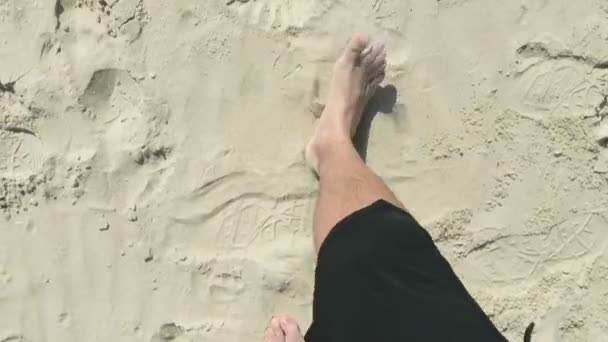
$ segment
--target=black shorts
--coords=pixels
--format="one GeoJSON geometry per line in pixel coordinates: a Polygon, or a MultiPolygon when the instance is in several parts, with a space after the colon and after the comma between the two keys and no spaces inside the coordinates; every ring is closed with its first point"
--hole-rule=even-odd
{"type": "Polygon", "coordinates": [[[454,341],[507,341],[495,327],[464,287],[450,266],[437,249],[429,234],[422,228],[410,214],[384,201],[378,201],[373,204],[352,214],[337,224],[327,237],[320,249],[316,273],[313,307],[313,322],[304,339],[310,342],[326,342],[439,341],[443,342],[454,341]]]}

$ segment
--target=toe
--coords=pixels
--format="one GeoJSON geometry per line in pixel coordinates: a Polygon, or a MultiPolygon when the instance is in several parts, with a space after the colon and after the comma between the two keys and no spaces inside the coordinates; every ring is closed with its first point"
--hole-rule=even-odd
{"type": "Polygon", "coordinates": [[[379,51],[378,47],[374,45],[370,45],[362,54],[362,63],[364,67],[370,67],[373,63],[379,51]]]}
{"type": "Polygon", "coordinates": [[[385,73],[387,63],[385,62],[387,61],[383,61],[373,66],[370,70],[368,74],[368,80],[371,81],[377,77],[379,75],[385,73]]]}
{"type": "Polygon", "coordinates": [[[380,65],[386,65],[386,59],[387,55],[386,50],[382,49],[378,54],[375,59],[372,63],[372,67],[376,67],[380,65]]]}
{"type": "Polygon", "coordinates": [[[281,325],[281,321],[279,317],[273,317],[273,318],[270,323],[270,328],[274,335],[279,336],[283,335],[283,333],[281,325]]]}
{"type": "Polygon", "coordinates": [[[303,340],[302,334],[301,334],[299,326],[295,320],[289,317],[282,317],[280,322],[282,330],[285,332],[286,342],[302,342],[303,340]]]}
{"type": "Polygon", "coordinates": [[[291,316],[285,315],[283,315],[279,317],[279,321],[281,325],[282,328],[284,324],[293,324],[297,325],[297,321],[293,318],[291,316]]]}
{"type": "Polygon", "coordinates": [[[363,51],[368,47],[369,43],[369,39],[366,35],[358,34],[352,37],[347,46],[344,52],[344,56],[347,60],[352,62],[357,61],[360,57],[363,51]]]}
{"type": "Polygon", "coordinates": [[[274,317],[270,322],[268,327],[266,330],[264,338],[264,342],[285,342],[285,335],[281,327],[280,320],[278,317],[274,317]]]}
{"type": "Polygon", "coordinates": [[[286,342],[286,340],[285,335],[276,335],[271,328],[267,328],[264,338],[264,342],[286,342]]]}
{"type": "Polygon", "coordinates": [[[386,60],[386,52],[384,46],[380,45],[372,44],[368,52],[363,55],[363,60],[362,65],[368,70],[372,69],[379,64],[386,60]]]}

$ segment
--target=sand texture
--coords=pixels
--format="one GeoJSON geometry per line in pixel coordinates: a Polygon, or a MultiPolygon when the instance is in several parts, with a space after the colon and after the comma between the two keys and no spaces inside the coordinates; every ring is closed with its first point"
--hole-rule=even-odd
{"type": "Polygon", "coordinates": [[[331,65],[349,35],[356,29],[386,37],[388,49],[387,92],[397,89],[396,103],[375,116],[370,133],[367,160],[427,228],[472,293],[508,338],[519,342],[528,323],[537,321],[536,342],[606,341],[608,334],[608,51],[608,4],[603,0],[171,0],[0,0],[0,342],[144,341],[260,341],[270,315],[289,311],[306,329],[310,323],[314,262],[310,227],[317,182],[303,162],[302,151],[324,101],[331,65]]]}

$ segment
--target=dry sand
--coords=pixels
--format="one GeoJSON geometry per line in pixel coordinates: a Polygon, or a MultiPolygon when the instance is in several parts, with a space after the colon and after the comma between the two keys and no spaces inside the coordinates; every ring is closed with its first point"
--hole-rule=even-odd
{"type": "Polygon", "coordinates": [[[536,341],[606,341],[608,331],[608,119],[601,121],[608,112],[608,5],[603,0],[343,0],[172,0],[0,0],[0,233],[0,341],[259,341],[270,315],[290,311],[306,328],[310,322],[314,262],[310,229],[316,182],[302,161],[302,148],[315,123],[313,113],[322,101],[329,69],[340,47],[354,30],[386,34],[389,48],[388,83],[400,92],[392,113],[378,115],[373,124],[368,155],[371,164],[429,230],[466,285],[507,337],[518,342],[528,322],[537,321],[536,341]]]}

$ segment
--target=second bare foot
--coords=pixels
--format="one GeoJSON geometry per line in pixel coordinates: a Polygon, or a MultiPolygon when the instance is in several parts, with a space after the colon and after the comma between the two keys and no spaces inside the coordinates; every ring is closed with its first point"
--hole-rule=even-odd
{"type": "Polygon", "coordinates": [[[266,330],[264,338],[264,342],[286,342],[286,338],[281,326],[279,317],[273,317],[270,322],[266,330]]]}
{"type": "Polygon", "coordinates": [[[265,333],[264,342],[304,342],[298,323],[292,318],[286,315],[280,315],[272,318],[267,328],[265,333]]]}

